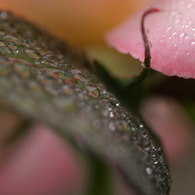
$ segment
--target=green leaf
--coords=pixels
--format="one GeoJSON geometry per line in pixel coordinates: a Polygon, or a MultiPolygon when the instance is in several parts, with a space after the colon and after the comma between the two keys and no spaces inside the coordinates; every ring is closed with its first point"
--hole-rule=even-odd
{"type": "Polygon", "coordinates": [[[112,93],[108,91],[104,84],[86,69],[82,58],[75,51],[65,44],[49,35],[45,31],[39,30],[33,25],[8,13],[2,12],[0,21],[0,99],[6,106],[31,119],[41,121],[49,125],[58,133],[63,137],[74,142],[78,147],[82,145],[83,152],[89,151],[99,158],[103,159],[107,162],[112,162],[122,173],[131,186],[134,188],[137,193],[147,195],[168,194],[170,186],[170,177],[165,158],[161,147],[157,139],[138,117],[126,110],[112,93]]]}

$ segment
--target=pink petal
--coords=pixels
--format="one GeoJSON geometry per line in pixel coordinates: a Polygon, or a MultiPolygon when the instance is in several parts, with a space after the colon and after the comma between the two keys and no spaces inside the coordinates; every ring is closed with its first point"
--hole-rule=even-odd
{"type": "Polygon", "coordinates": [[[193,128],[193,123],[186,114],[180,104],[176,100],[165,97],[155,96],[149,98],[144,101],[141,107],[141,113],[143,118],[160,139],[164,147],[165,152],[168,158],[168,161],[173,164],[183,161],[186,157],[188,153],[191,149],[193,142],[192,138],[193,128]]]}
{"type": "Polygon", "coordinates": [[[145,27],[148,31],[148,38],[151,43],[151,67],[156,70],[170,76],[176,75],[177,76],[187,78],[195,78],[195,0],[156,0],[146,7],[132,19],[133,18],[128,19],[125,23],[120,26],[112,31],[108,33],[106,39],[109,45],[115,48],[119,51],[123,53],[128,53],[144,62],[144,46],[143,41],[141,36],[141,32],[140,28],[141,18],[144,12],[149,8],[154,7],[163,11],[156,13],[148,15],[145,21],[145,27]]]}
{"type": "Polygon", "coordinates": [[[66,195],[75,194],[82,188],[81,186],[84,182],[84,170],[81,165],[80,161],[74,153],[74,150],[70,148],[68,144],[66,144],[47,127],[43,125],[35,125],[32,129],[31,133],[28,134],[22,142],[16,145],[14,150],[5,162],[1,164],[0,169],[0,195],[45,195],[62,194],[66,195]]]}

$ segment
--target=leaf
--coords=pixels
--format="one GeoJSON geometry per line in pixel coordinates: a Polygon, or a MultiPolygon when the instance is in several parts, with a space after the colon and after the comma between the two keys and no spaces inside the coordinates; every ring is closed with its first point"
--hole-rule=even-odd
{"type": "Polygon", "coordinates": [[[91,152],[98,157],[115,164],[122,173],[131,186],[140,194],[150,195],[155,194],[168,194],[170,186],[170,177],[165,158],[161,147],[158,141],[148,128],[143,124],[139,118],[125,109],[116,98],[113,94],[108,91],[104,84],[85,68],[83,60],[76,52],[63,43],[47,34],[46,32],[39,30],[33,25],[6,12],[0,12],[0,68],[0,101],[9,107],[30,118],[41,121],[49,125],[59,133],[60,135],[73,141],[78,147],[82,145],[82,150],[91,152]]]}

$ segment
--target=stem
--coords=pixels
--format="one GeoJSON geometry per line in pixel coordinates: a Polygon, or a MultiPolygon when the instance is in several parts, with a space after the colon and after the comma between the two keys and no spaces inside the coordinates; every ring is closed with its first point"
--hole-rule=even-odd
{"type": "Polygon", "coordinates": [[[100,158],[90,153],[88,156],[89,160],[88,162],[90,178],[89,184],[86,195],[111,195],[114,193],[113,190],[113,176],[111,172],[111,169],[106,162],[105,162],[100,158]]]}
{"type": "Polygon", "coordinates": [[[145,12],[142,17],[141,22],[141,28],[142,38],[144,43],[145,51],[145,58],[143,63],[144,67],[149,68],[150,68],[151,61],[150,46],[150,45],[147,35],[144,23],[145,23],[145,18],[152,13],[155,13],[160,11],[160,9],[155,8],[151,8],[145,12]]]}

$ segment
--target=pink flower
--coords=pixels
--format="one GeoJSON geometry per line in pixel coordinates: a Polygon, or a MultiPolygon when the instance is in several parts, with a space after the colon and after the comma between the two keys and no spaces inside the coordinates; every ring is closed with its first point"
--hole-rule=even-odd
{"type": "Polygon", "coordinates": [[[147,35],[149,40],[151,44],[151,67],[156,70],[170,76],[176,75],[177,76],[187,78],[195,78],[195,9],[195,0],[187,0],[183,1],[177,0],[157,0],[159,1],[154,1],[149,5],[144,8],[137,14],[133,18],[129,18],[126,22],[107,34],[106,38],[109,45],[115,48],[119,51],[123,53],[128,53],[142,61],[144,60],[144,46],[143,41],[141,35],[140,25],[141,17],[148,8],[154,7],[163,11],[154,14],[148,15],[145,22],[145,27],[147,30],[147,35]]]}
{"type": "Polygon", "coordinates": [[[0,195],[44,195],[63,194],[65,195],[76,194],[82,191],[85,179],[84,173],[84,169],[80,160],[74,153],[74,149],[70,147],[69,143],[66,143],[55,134],[49,128],[44,125],[38,124],[32,126],[28,134],[22,139],[10,147],[5,148],[1,147],[0,166],[0,195]],[[5,155],[3,157],[2,151],[5,155]]]}

